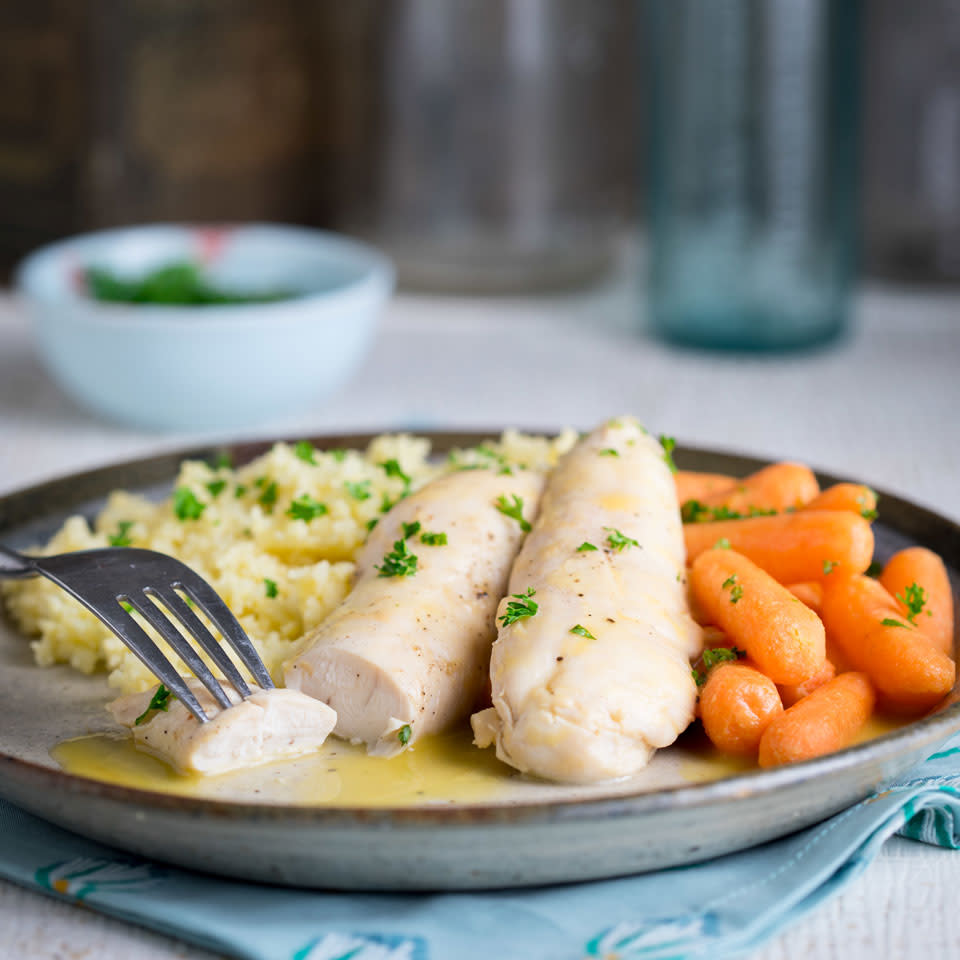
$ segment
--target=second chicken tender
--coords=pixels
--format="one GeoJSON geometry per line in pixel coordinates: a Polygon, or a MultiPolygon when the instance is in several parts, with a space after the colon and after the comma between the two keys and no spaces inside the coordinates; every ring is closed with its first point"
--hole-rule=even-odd
{"type": "Polygon", "coordinates": [[[624,417],[599,427],[564,457],[550,476],[538,519],[512,570],[509,591],[498,612],[501,626],[491,661],[493,707],[472,717],[476,743],[482,747],[495,742],[498,757],[518,769],[551,780],[585,783],[629,776],[645,766],[655,749],[671,744],[692,720],[697,691],[688,660],[702,648],[702,634],[689,613],[685,584],[684,544],[674,483],[661,445],[633,420],[624,417]]]}
{"type": "Polygon", "coordinates": [[[393,755],[425,734],[447,729],[468,715],[486,684],[491,646],[496,635],[495,612],[524,535],[535,515],[543,485],[543,475],[531,471],[499,472],[483,469],[459,471],[439,478],[399,502],[379,522],[358,556],[355,587],[342,604],[307,639],[303,651],[285,666],[285,684],[328,703],[337,713],[336,735],[367,743],[370,753],[393,755]]]}

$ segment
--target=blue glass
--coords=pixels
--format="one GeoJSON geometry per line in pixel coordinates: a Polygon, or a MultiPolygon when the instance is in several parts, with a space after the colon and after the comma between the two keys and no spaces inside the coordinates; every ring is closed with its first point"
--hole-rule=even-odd
{"type": "Polygon", "coordinates": [[[857,231],[858,4],[849,0],[648,0],[650,122],[648,211],[650,234],[649,312],[653,331],[668,339],[702,346],[741,349],[786,349],[825,341],[838,335],[847,325],[857,231]]]}

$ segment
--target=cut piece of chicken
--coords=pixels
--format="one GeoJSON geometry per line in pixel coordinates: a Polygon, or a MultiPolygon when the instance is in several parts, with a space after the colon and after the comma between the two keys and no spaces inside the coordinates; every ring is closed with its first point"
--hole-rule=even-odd
{"type": "Polygon", "coordinates": [[[557,466],[547,482],[537,522],[524,544],[511,572],[509,592],[497,611],[501,625],[490,663],[493,707],[472,717],[477,746],[495,744],[499,758],[520,770],[551,780],[586,783],[629,776],[644,768],[655,749],[672,743],[693,718],[697,691],[689,661],[702,647],[702,633],[690,615],[686,591],[684,543],[674,483],[662,446],[632,419],[625,418],[604,424],[579,443],[557,466]],[[516,618],[510,613],[528,613],[531,601],[537,612],[516,618]]]}
{"type": "Polygon", "coordinates": [[[357,558],[357,582],[345,601],[307,637],[302,652],[285,665],[285,683],[331,705],[338,713],[337,736],[367,743],[371,753],[393,755],[424,734],[444,730],[469,715],[486,684],[491,646],[496,633],[494,615],[526,528],[534,517],[543,485],[543,475],[528,470],[505,474],[482,469],[461,471],[438,478],[395,505],[379,522],[357,558]]]}
{"type": "Polygon", "coordinates": [[[320,747],[335,726],[336,714],[330,707],[297,691],[278,689],[263,690],[254,688],[251,695],[243,701],[229,685],[223,686],[234,706],[224,711],[198,681],[190,678],[187,683],[210,719],[202,724],[172,695],[163,702],[166,709],[149,709],[159,687],[146,692],[126,695],[109,704],[108,708],[117,722],[129,728],[138,747],[168,762],[181,772],[213,775],[312,752],[320,747]]]}

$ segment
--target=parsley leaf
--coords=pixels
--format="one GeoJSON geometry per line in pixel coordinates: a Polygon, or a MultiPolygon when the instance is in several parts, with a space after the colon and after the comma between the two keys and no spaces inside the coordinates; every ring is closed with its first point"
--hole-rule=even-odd
{"type": "Polygon", "coordinates": [[[216,470],[223,468],[227,469],[232,468],[233,464],[231,455],[225,451],[219,451],[216,455],[211,465],[212,469],[216,470]]]}
{"type": "Polygon", "coordinates": [[[223,479],[217,479],[206,484],[206,488],[214,498],[218,497],[227,485],[227,481],[223,479]]]}
{"type": "Polygon", "coordinates": [[[619,457],[619,451],[614,448],[606,448],[599,451],[599,456],[606,456],[619,457]]]}
{"type": "Polygon", "coordinates": [[[153,695],[146,709],[134,720],[134,725],[141,725],[152,711],[157,710],[169,711],[169,699],[176,699],[172,693],[161,683],[153,695]]]}
{"type": "Polygon", "coordinates": [[[907,625],[893,618],[885,618],[881,620],[881,625],[887,626],[900,627],[906,629],[907,625]]]}
{"type": "Polygon", "coordinates": [[[414,536],[421,531],[421,525],[419,521],[414,521],[414,522],[402,524],[402,535],[405,540],[414,536]]]}
{"type": "Polygon", "coordinates": [[[604,527],[603,529],[609,531],[606,542],[610,548],[619,552],[628,547],[640,547],[637,541],[625,535],[620,531],[610,527],[604,527]]]}
{"type": "Polygon", "coordinates": [[[173,496],[173,510],[178,519],[182,521],[199,519],[207,505],[200,502],[189,487],[181,486],[176,489],[173,496]]]}
{"type": "Polygon", "coordinates": [[[659,439],[664,451],[663,458],[671,473],[676,473],[677,469],[672,456],[676,443],[675,438],[665,435],[661,435],[659,439]]]}
{"type": "Polygon", "coordinates": [[[531,528],[531,524],[523,517],[522,513],[524,502],[520,495],[512,494],[512,504],[508,501],[506,495],[500,495],[495,504],[498,511],[518,522],[523,532],[530,532],[531,528]]]}
{"type": "Polygon", "coordinates": [[[595,551],[599,549],[593,544],[587,541],[585,541],[577,548],[577,552],[584,552],[595,551]]]}
{"type": "Polygon", "coordinates": [[[706,682],[709,671],[719,663],[736,660],[746,656],[745,651],[735,647],[729,648],[708,648],[703,651],[700,660],[704,669],[700,671],[694,667],[691,671],[693,677],[698,687],[702,687],[706,682]]]}
{"type": "Polygon", "coordinates": [[[269,578],[264,578],[265,594],[268,598],[274,598],[278,596],[278,587],[275,581],[269,578]]]}
{"type": "Polygon", "coordinates": [[[737,581],[737,574],[732,574],[721,585],[721,589],[730,589],[730,600],[731,604],[736,604],[743,595],[743,587],[737,581]]]}
{"type": "Polygon", "coordinates": [[[368,479],[357,482],[346,482],[344,486],[347,491],[352,498],[358,501],[364,501],[370,499],[372,495],[369,489],[371,481],[368,479]]]}
{"type": "Polygon", "coordinates": [[[400,743],[405,746],[409,743],[412,735],[412,729],[410,724],[404,724],[397,732],[397,737],[400,743]]]}
{"type": "Polygon", "coordinates": [[[111,546],[118,547],[126,547],[132,545],[132,540],[128,534],[133,525],[133,521],[120,520],[118,523],[117,533],[108,536],[108,541],[111,546]]]}
{"type": "Polygon", "coordinates": [[[394,541],[393,550],[385,555],[382,564],[376,567],[379,571],[378,576],[383,578],[402,576],[412,576],[416,573],[418,560],[417,555],[408,552],[405,539],[394,541]]]}
{"type": "Polygon", "coordinates": [[[424,532],[420,538],[421,542],[429,546],[436,546],[447,545],[448,541],[446,532],[424,532]]]}
{"type": "Polygon", "coordinates": [[[914,582],[905,588],[903,596],[899,593],[895,594],[896,599],[900,601],[907,610],[907,619],[912,625],[916,625],[916,617],[924,608],[927,602],[925,590],[914,582]]]}
{"type": "Polygon", "coordinates": [[[578,624],[571,628],[569,632],[591,640],[596,640],[596,637],[587,629],[581,625],[578,624]]]}
{"type": "Polygon", "coordinates": [[[272,511],[277,499],[277,483],[271,480],[265,487],[261,481],[266,482],[266,478],[258,478],[257,485],[263,487],[262,492],[257,501],[265,507],[268,513],[272,513],[272,511]]]}
{"type": "Polygon", "coordinates": [[[823,563],[823,574],[828,575],[837,567],[837,562],[830,560],[825,560],[823,563]]]}
{"type": "Polygon", "coordinates": [[[242,484],[238,484],[234,490],[234,495],[236,499],[240,499],[245,495],[247,491],[247,487],[242,484]]]}
{"type": "Polygon", "coordinates": [[[724,537],[718,539],[714,545],[713,544],[713,549],[731,549],[731,544],[728,538],[724,537]]]}
{"type": "Polygon", "coordinates": [[[379,521],[379,517],[374,517],[366,522],[366,530],[371,531],[375,528],[379,521]]]}
{"type": "Polygon", "coordinates": [[[392,458],[388,460],[380,463],[379,465],[385,472],[387,477],[398,477],[403,483],[405,492],[408,491],[412,483],[411,477],[404,472],[397,459],[392,458]]]}
{"type": "Polygon", "coordinates": [[[306,523],[317,517],[325,515],[329,512],[327,505],[317,500],[305,493],[294,499],[285,514],[295,520],[301,520],[306,523]]]}
{"type": "Polygon", "coordinates": [[[326,451],[334,460],[336,462],[341,463],[345,461],[347,454],[347,450],[343,448],[334,448],[326,451]]]}
{"type": "Polygon", "coordinates": [[[529,587],[525,593],[514,594],[508,602],[505,614],[498,618],[504,627],[508,626],[522,619],[534,616],[538,610],[538,603],[532,599],[536,592],[533,587],[529,587]]]}
{"type": "Polygon", "coordinates": [[[314,446],[308,440],[301,440],[294,445],[294,454],[301,460],[310,465],[316,465],[315,452],[314,446]]]}

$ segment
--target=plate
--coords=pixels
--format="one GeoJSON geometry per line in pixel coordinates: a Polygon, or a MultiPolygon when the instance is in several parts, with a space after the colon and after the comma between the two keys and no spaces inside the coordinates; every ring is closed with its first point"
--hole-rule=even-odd
{"type": "MultiPolygon", "coordinates": [[[[583,789],[534,783],[519,778],[495,798],[372,808],[285,802],[275,766],[271,790],[258,794],[240,779],[201,798],[121,786],[65,772],[51,756],[50,749],[70,736],[110,729],[103,703],[111,696],[103,678],[82,676],[65,667],[37,669],[25,638],[0,619],[0,795],[36,815],[90,837],[144,857],[236,878],[305,887],[365,890],[445,890],[514,887],[614,877],[699,861],[759,844],[822,820],[872,793],[922,759],[960,727],[960,700],[956,688],[934,714],[836,754],[778,769],[745,771],[702,783],[684,773],[682,748],[661,751],[648,771],[631,782],[583,789]]],[[[195,448],[75,475],[0,497],[0,540],[16,549],[45,539],[72,513],[94,514],[110,490],[120,487],[158,497],[169,489],[182,458],[211,458],[224,448],[195,448]]],[[[939,515],[881,492],[881,519],[874,524],[880,560],[908,544],[926,545],[945,558],[956,593],[960,575],[960,527],[939,515]]],[[[686,448],[675,453],[681,468],[744,475],[762,466],[762,461],[734,454],[686,448]]],[[[499,431],[427,434],[437,452],[477,443],[499,431]]],[[[373,434],[314,438],[317,447],[366,446],[373,434]]],[[[240,465],[269,449],[267,442],[227,448],[240,465]]],[[[821,484],[838,480],[820,473],[821,484]]]]}

